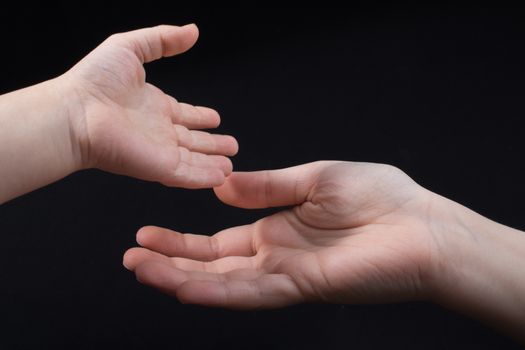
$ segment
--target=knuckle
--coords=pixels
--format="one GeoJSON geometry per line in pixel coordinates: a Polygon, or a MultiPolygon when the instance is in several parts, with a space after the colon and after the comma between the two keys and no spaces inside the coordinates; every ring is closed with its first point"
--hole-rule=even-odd
{"type": "Polygon", "coordinates": [[[110,43],[121,41],[123,38],[123,33],[115,33],[111,35],[105,40],[108,42],[112,42],[110,43]]]}
{"type": "Polygon", "coordinates": [[[221,249],[222,250],[219,240],[215,236],[211,236],[209,240],[208,239],[210,251],[213,258],[216,259],[220,258],[222,255],[221,249]]]}

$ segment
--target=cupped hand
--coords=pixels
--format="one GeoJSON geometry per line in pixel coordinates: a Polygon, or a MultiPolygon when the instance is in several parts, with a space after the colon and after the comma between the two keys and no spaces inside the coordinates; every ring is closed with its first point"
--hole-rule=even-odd
{"type": "Polygon", "coordinates": [[[425,299],[432,288],[433,272],[438,263],[439,250],[429,213],[439,200],[437,196],[421,187],[395,167],[377,164],[340,162],[318,162],[280,170],[239,173],[233,173],[223,186],[216,188],[216,193],[223,202],[242,208],[260,208],[282,206],[292,207],[248,225],[226,229],[210,237],[202,235],[184,234],[156,227],[146,227],[138,231],[137,241],[143,248],[132,248],[124,255],[124,265],[135,273],[139,281],[172,295],[185,303],[244,309],[278,307],[296,303],[317,301],[347,303],[384,302],[425,299]]]}
{"type": "Polygon", "coordinates": [[[220,122],[219,114],[210,108],[198,107],[179,102],[156,87],[146,82],[146,76],[143,64],[154,60],[179,54],[191,48],[197,40],[198,30],[194,24],[181,27],[162,25],[160,26],[112,35],[63,76],[63,82],[71,88],[77,98],[69,105],[72,111],[70,120],[72,135],[79,145],[82,168],[93,167],[146,180],[157,181],[169,186],[192,188],[212,187],[220,185],[231,171],[231,162],[226,156],[233,156],[237,151],[238,147],[234,137],[211,134],[197,129],[216,128],[220,122]]]}

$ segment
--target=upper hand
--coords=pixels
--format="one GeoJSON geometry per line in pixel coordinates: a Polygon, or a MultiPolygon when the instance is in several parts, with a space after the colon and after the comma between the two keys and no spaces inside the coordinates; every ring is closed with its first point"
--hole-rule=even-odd
{"type": "Polygon", "coordinates": [[[221,201],[243,208],[258,208],[293,205],[293,207],[248,225],[227,229],[211,237],[179,233],[155,227],[142,228],[137,235],[137,242],[145,248],[132,248],[124,256],[124,265],[134,271],[140,281],[179,298],[182,302],[236,308],[261,308],[276,307],[306,301],[319,301],[349,303],[399,301],[426,298],[432,287],[432,279],[439,255],[438,243],[429,220],[430,211],[439,201],[438,197],[418,185],[400,170],[391,166],[365,163],[331,162],[317,162],[287,169],[249,173],[233,173],[222,186],[215,190],[221,201]]]}
{"type": "Polygon", "coordinates": [[[195,44],[199,33],[195,24],[181,27],[171,26],[160,26],[112,35],[62,77],[77,97],[70,122],[74,136],[79,145],[82,167],[93,167],[146,180],[157,181],[169,186],[192,188],[210,187],[220,185],[231,171],[231,161],[224,156],[234,155],[239,147],[232,136],[214,135],[195,129],[215,128],[219,125],[220,117],[216,111],[179,102],[156,87],[146,82],[143,64],[158,59],[182,53],[195,44]]]}

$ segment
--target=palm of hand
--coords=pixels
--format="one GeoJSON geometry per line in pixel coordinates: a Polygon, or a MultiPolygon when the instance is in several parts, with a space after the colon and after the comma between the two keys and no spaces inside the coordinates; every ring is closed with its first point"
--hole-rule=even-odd
{"type": "Polygon", "coordinates": [[[377,302],[405,300],[423,297],[422,280],[432,247],[431,236],[423,222],[423,215],[418,186],[400,171],[392,167],[364,164],[337,164],[328,167],[321,172],[311,192],[309,200],[292,209],[261,220],[256,225],[254,241],[261,268],[272,273],[284,274],[291,277],[306,300],[322,300],[328,302],[377,302]]]}
{"type": "Polygon", "coordinates": [[[125,257],[125,264],[136,273],[140,280],[176,296],[184,302],[239,308],[274,307],[305,301],[373,302],[396,301],[424,297],[423,280],[430,264],[434,247],[432,236],[424,222],[427,197],[424,190],[396,168],[376,164],[322,162],[271,172],[251,173],[235,173],[217,193],[223,201],[242,207],[263,207],[296,204],[293,208],[262,219],[253,224],[225,230],[210,238],[201,236],[184,235],[157,228],[149,228],[139,231],[138,242],[149,250],[138,248],[130,250],[125,257]]]}
{"type": "Polygon", "coordinates": [[[185,51],[196,41],[196,33],[175,27],[181,33],[173,32],[170,40],[176,43],[177,49],[170,48],[165,36],[170,35],[171,27],[157,27],[144,30],[112,36],[75,66],[68,74],[73,77],[79,86],[76,90],[82,102],[84,119],[75,122],[81,136],[86,167],[92,166],[116,173],[132,176],[173,186],[192,187],[209,187],[221,184],[225,176],[231,172],[231,162],[223,155],[234,155],[238,149],[234,139],[228,136],[214,135],[192,129],[216,127],[220,121],[218,114],[211,109],[182,104],[147,82],[143,63],[168,55],[185,51]]]}

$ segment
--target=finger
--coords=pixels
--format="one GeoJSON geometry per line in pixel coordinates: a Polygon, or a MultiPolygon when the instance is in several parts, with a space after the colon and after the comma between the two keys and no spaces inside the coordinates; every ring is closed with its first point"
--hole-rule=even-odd
{"type": "Polygon", "coordinates": [[[275,308],[297,303],[304,300],[300,291],[295,283],[289,276],[281,274],[262,274],[255,270],[245,269],[235,270],[225,274],[218,274],[199,272],[186,272],[162,263],[154,261],[148,261],[136,266],[135,273],[138,281],[142,283],[158,289],[170,295],[176,296],[183,303],[195,304],[236,309],[250,309],[275,308]]]}
{"type": "Polygon", "coordinates": [[[318,176],[322,169],[337,162],[314,162],[284,169],[249,172],[236,172],[231,174],[222,186],[214,189],[216,194],[220,200],[228,204],[244,208],[261,208],[301,204],[307,200],[308,196],[316,182],[318,176]]]}
{"type": "Polygon", "coordinates": [[[212,155],[207,155],[190,151],[183,147],[178,147],[179,153],[179,160],[173,173],[168,177],[161,181],[164,185],[181,187],[190,189],[207,188],[218,186],[224,183],[225,177],[231,173],[232,169],[232,165],[231,160],[224,156],[212,155]]]}
{"type": "Polygon", "coordinates": [[[207,155],[202,153],[190,151],[184,147],[179,147],[180,158],[180,162],[189,166],[193,168],[205,168],[218,169],[222,171],[225,176],[231,174],[233,167],[232,163],[230,159],[224,156],[218,155],[207,155]]]}
{"type": "Polygon", "coordinates": [[[201,131],[188,130],[187,128],[181,125],[174,125],[178,136],[179,145],[184,147],[192,151],[208,154],[217,154],[231,156],[235,155],[238,150],[238,145],[236,140],[232,136],[226,135],[213,135],[209,133],[201,131]]]}
{"type": "Polygon", "coordinates": [[[241,269],[255,269],[255,262],[254,257],[229,256],[212,261],[202,261],[177,257],[170,258],[172,265],[180,270],[198,272],[218,273],[219,274],[225,273],[241,269]]]}
{"type": "Polygon", "coordinates": [[[139,282],[162,290],[170,294],[175,295],[176,289],[189,280],[222,283],[229,280],[252,280],[261,275],[261,272],[253,269],[243,269],[235,270],[222,274],[194,271],[185,271],[174,267],[164,261],[160,261],[151,259],[144,261],[136,266],[134,271],[139,282]]]}
{"type": "Polygon", "coordinates": [[[191,48],[197,40],[199,32],[196,24],[191,24],[180,27],[169,25],[161,25],[118,34],[111,37],[112,40],[117,40],[133,50],[139,59],[144,63],[150,62],[154,60],[179,54],[184,52],[191,48]]]}
{"type": "Polygon", "coordinates": [[[147,261],[156,261],[160,263],[167,264],[184,271],[191,272],[222,273],[226,273],[234,270],[245,269],[255,269],[255,262],[253,257],[242,257],[234,256],[222,258],[209,262],[177,257],[175,258],[170,258],[164,255],[148,249],[139,247],[133,247],[126,251],[123,257],[123,264],[127,269],[132,271],[139,265],[147,261]]]}
{"type": "Polygon", "coordinates": [[[181,187],[190,189],[207,188],[218,186],[223,184],[226,176],[230,174],[232,170],[232,165],[231,160],[223,156],[213,155],[207,155],[190,151],[183,147],[179,147],[180,156],[179,161],[175,170],[168,178],[162,181],[163,185],[181,187]]]}
{"type": "Polygon", "coordinates": [[[162,182],[164,185],[189,189],[198,189],[209,188],[222,185],[225,180],[225,175],[224,171],[217,167],[207,167],[207,168],[188,165],[187,163],[179,162],[175,171],[170,178],[162,182]]]}
{"type": "Polygon", "coordinates": [[[146,261],[156,261],[160,263],[168,264],[172,263],[169,257],[147,249],[139,247],[133,247],[126,251],[123,257],[123,265],[129,270],[133,271],[137,266],[146,261]]]}
{"type": "Polygon", "coordinates": [[[182,303],[189,304],[196,304],[215,307],[221,307],[235,309],[259,309],[276,308],[301,302],[303,298],[300,291],[297,286],[289,276],[281,274],[265,274],[250,280],[227,279],[223,281],[213,281],[189,279],[178,286],[175,290],[175,295],[182,303]]]}
{"type": "Polygon", "coordinates": [[[182,125],[190,129],[197,129],[216,128],[220,123],[220,115],[214,109],[198,106],[194,106],[186,103],[178,102],[173,96],[166,95],[171,103],[172,114],[171,117],[173,123],[176,124],[182,125]]]}
{"type": "Polygon", "coordinates": [[[141,246],[171,257],[182,257],[195,260],[210,261],[229,256],[252,256],[256,254],[253,243],[254,229],[254,225],[245,225],[227,229],[221,231],[210,237],[209,236],[190,234],[183,234],[175,231],[153,226],[142,227],[137,233],[137,241],[141,246]]]}
{"type": "Polygon", "coordinates": [[[199,106],[195,106],[185,103],[177,102],[174,98],[170,96],[173,114],[172,115],[172,121],[173,123],[182,125],[190,129],[205,129],[218,127],[220,123],[220,117],[218,112],[210,108],[199,106]]]}
{"type": "Polygon", "coordinates": [[[134,272],[141,283],[150,284],[155,284],[150,282],[161,279],[165,281],[164,285],[168,289],[175,290],[183,283],[190,280],[222,283],[233,280],[244,281],[254,280],[264,273],[254,269],[238,269],[223,273],[214,273],[198,271],[187,271],[179,269],[170,264],[165,261],[151,259],[144,261],[136,266],[134,272]]]}

